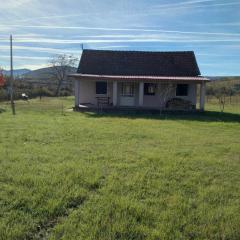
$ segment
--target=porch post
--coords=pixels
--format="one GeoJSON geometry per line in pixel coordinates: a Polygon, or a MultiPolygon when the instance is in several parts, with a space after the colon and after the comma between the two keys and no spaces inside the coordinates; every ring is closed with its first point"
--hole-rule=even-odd
{"type": "Polygon", "coordinates": [[[204,111],[205,99],[205,95],[206,83],[204,82],[202,82],[200,86],[200,111],[204,111]]]}
{"type": "Polygon", "coordinates": [[[144,88],[144,84],[145,83],[141,82],[139,84],[139,106],[143,106],[143,102],[144,88]]]}
{"type": "Polygon", "coordinates": [[[74,86],[75,92],[75,106],[78,107],[80,103],[80,98],[79,100],[80,94],[80,80],[75,79],[75,88],[74,86]]]}
{"type": "Polygon", "coordinates": [[[113,84],[113,106],[117,106],[117,81],[114,81],[113,84]]]}

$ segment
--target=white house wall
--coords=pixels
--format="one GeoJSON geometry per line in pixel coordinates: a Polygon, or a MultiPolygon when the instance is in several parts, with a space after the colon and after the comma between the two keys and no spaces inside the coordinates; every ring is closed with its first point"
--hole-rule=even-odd
{"type": "Polygon", "coordinates": [[[165,107],[167,101],[173,98],[179,98],[187,100],[192,102],[193,105],[196,105],[196,84],[189,84],[188,95],[189,96],[176,96],[176,85],[178,84],[167,85],[169,84],[162,84],[158,83],[157,86],[156,90],[156,94],[152,96],[153,95],[144,95],[143,102],[143,106],[146,107],[154,107],[158,108],[161,107],[165,107]]]}
{"type": "MultiPolygon", "coordinates": [[[[96,97],[99,96],[105,96],[110,98],[110,104],[112,101],[112,95],[113,83],[109,81],[107,85],[107,94],[101,95],[96,95],[96,81],[80,80],[79,89],[79,100],[80,104],[90,104],[97,105],[97,101],[96,97]]],[[[101,81],[100,79],[99,81],[101,81]]]]}

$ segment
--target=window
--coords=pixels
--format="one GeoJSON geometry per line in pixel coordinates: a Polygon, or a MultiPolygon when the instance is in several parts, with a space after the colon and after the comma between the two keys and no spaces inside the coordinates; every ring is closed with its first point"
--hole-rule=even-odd
{"type": "Polygon", "coordinates": [[[122,96],[128,96],[130,97],[134,95],[134,83],[122,83],[122,93],[121,91],[122,96]]]}
{"type": "Polygon", "coordinates": [[[144,95],[155,95],[156,88],[156,84],[152,83],[144,83],[144,95]]]}
{"type": "Polygon", "coordinates": [[[177,84],[176,92],[176,96],[188,96],[188,84],[177,84]]]}
{"type": "Polygon", "coordinates": [[[99,81],[97,82],[96,83],[96,94],[107,94],[107,82],[99,81]]]}

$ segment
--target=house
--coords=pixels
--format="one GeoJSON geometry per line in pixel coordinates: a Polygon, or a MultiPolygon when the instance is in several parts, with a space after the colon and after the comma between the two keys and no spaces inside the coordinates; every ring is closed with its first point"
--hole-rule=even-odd
{"type": "Polygon", "coordinates": [[[197,85],[200,85],[200,110],[204,110],[205,85],[210,80],[201,76],[195,57],[194,52],[190,51],[164,52],[125,51],[87,50],[83,50],[77,73],[69,75],[75,80],[75,106],[77,109],[86,108],[95,108],[99,106],[107,108],[113,108],[117,109],[124,108],[149,109],[196,109],[197,101],[197,85]]]}

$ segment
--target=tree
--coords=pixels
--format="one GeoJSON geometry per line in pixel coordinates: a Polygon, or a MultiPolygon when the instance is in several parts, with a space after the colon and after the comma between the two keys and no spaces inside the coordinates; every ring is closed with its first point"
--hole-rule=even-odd
{"type": "Polygon", "coordinates": [[[167,105],[167,101],[168,101],[170,96],[172,96],[172,92],[173,92],[176,86],[174,84],[170,83],[165,83],[161,85],[162,90],[161,93],[162,106],[163,108],[167,108],[166,103],[167,105]]]}
{"type": "Polygon", "coordinates": [[[2,70],[0,66],[0,87],[4,86],[5,82],[5,80],[3,74],[3,68],[2,70]]]}
{"type": "Polygon", "coordinates": [[[215,89],[215,94],[214,94],[217,99],[218,99],[220,110],[222,113],[224,110],[226,101],[226,97],[229,96],[229,84],[225,82],[221,82],[223,83],[218,84],[215,89]]]}
{"type": "Polygon", "coordinates": [[[51,75],[57,80],[57,86],[55,94],[57,96],[59,96],[62,85],[65,80],[67,80],[67,76],[71,71],[72,68],[75,67],[78,59],[71,55],[62,54],[60,55],[56,55],[51,58],[49,62],[51,67],[52,67],[51,75]]]}

